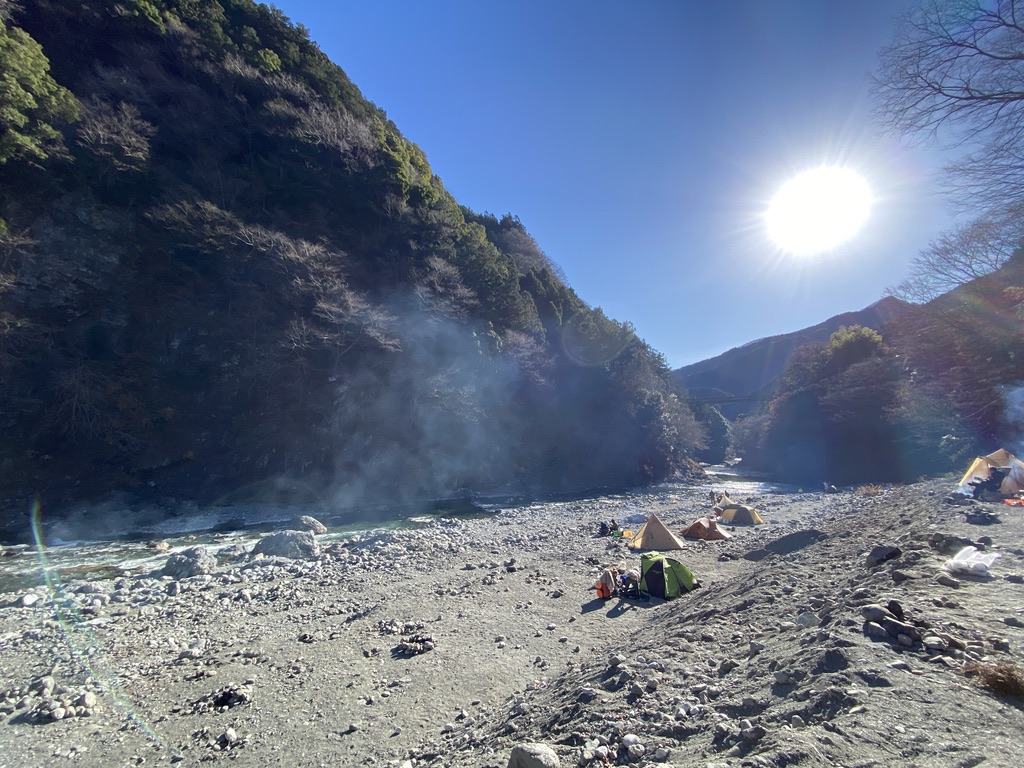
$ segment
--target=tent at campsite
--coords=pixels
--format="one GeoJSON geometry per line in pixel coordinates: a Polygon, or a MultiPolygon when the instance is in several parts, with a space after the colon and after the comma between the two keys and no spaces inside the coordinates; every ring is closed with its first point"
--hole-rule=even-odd
{"type": "Polygon", "coordinates": [[[692,572],[680,562],[665,555],[656,553],[643,553],[641,557],[641,578],[639,584],[640,590],[653,596],[668,599],[672,598],[693,590],[696,585],[696,580],[692,572]]]}
{"type": "Polygon", "coordinates": [[[633,536],[628,545],[632,549],[664,550],[677,549],[682,549],[684,545],[664,524],[656,515],[651,514],[645,523],[633,536]]]}
{"type": "Polygon", "coordinates": [[[708,540],[731,539],[731,534],[721,530],[714,519],[705,517],[696,520],[683,530],[681,535],[685,538],[708,540]]]}
{"type": "Polygon", "coordinates": [[[1024,463],[1004,449],[1001,448],[990,454],[976,458],[960,482],[958,490],[966,494],[972,494],[974,490],[970,483],[979,483],[988,479],[992,468],[1003,470],[1006,472],[998,491],[1001,495],[1012,496],[1024,490],[1024,463]]]}
{"type": "Polygon", "coordinates": [[[723,495],[714,509],[719,515],[723,521],[736,525],[754,525],[763,524],[763,520],[755,509],[731,500],[728,496],[723,495]]]}

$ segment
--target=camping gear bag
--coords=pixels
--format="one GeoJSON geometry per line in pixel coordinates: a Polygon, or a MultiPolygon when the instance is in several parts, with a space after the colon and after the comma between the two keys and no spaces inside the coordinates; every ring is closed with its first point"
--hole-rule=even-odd
{"type": "Polygon", "coordinates": [[[617,588],[616,579],[616,573],[610,569],[605,569],[600,575],[598,580],[595,584],[595,588],[597,592],[597,597],[601,599],[609,599],[613,595],[617,588]]]}

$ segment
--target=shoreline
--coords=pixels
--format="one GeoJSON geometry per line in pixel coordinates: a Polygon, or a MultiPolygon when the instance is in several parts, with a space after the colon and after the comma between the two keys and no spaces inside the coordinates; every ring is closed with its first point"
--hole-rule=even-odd
{"type": "MultiPolygon", "coordinates": [[[[112,581],[71,583],[25,607],[0,599],[0,756],[30,755],[36,765],[83,765],[174,764],[236,758],[248,765],[504,766],[515,743],[538,741],[551,746],[564,765],[592,765],[602,745],[618,756],[631,732],[645,749],[631,764],[688,766],[733,765],[761,755],[766,765],[797,743],[805,765],[834,765],[896,758],[902,741],[884,721],[901,701],[937,689],[932,710],[898,718],[917,737],[928,722],[962,721],[964,710],[987,719],[990,731],[1024,726],[1023,713],[970,686],[957,671],[966,657],[879,641],[865,636],[860,605],[893,598],[953,639],[979,641],[986,657],[1021,660],[1022,630],[1002,620],[1024,615],[1020,584],[1004,578],[1024,573],[1024,539],[1019,512],[983,529],[963,522],[963,509],[942,503],[946,485],[934,482],[890,489],[877,496],[763,493],[744,499],[760,509],[767,525],[737,529],[729,542],[689,542],[677,555],[705,583],[702,589],[673,601],[596,600],[591,586],[603,565],[640,561],[619,539],[594,537],[598,521],[653,511],[676,532],[707,506],[704,486],[667,485],[635,492],[507,509],[473,521],[442,519],[419,530],[384,531],[347,546],[329,545],[318,560],[241,562],[189,579],[123,577],[112,581]],[[1002,555],[992,581],[948,587],[936,581],[945,557],[927,542],[940,528],[946,535],[987,534],[1002,555]],[[871,544],[898,546],[903,554],[871,569],[863,564],[871,544]],[[800,681],[781,685],[773,672],[790,669],[800,681]],[[817,627],[797,624],[806,612],[818,617],[817,627]],[[828,703],[833,688],[844,692],[839,707],[828,703]],[[992,636],[1006,641],[1006,651],[992,646],[992,636]]],[[[947,737],[973,755],[998,744],[1005,755],[1024,755],[1018,742],[965,730],[947,737]]],[[[914,744],[922,765],[944,765],[938,737],[914,744]]]]}

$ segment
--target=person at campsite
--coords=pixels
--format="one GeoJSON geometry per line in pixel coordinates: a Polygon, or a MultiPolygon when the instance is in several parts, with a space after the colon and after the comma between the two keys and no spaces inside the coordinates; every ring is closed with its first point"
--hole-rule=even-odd
{"type": "Polygon", "coordinates": [[[639,570],[634,567],[624,572],[620,577],[621,584],[618,592],[625,597],[639,597],[639,584],[641,576],[639,570]]]}
{"type": "Polygon", "coordinates": [[[987,478],[982,480],[974,480],[968,484],[972,489],[972,497],[977,500],[981,499],[986,492],[998,493],[1004,479],[1008,473],[1007,470],[997,467],[992,467],[987,478]]]}

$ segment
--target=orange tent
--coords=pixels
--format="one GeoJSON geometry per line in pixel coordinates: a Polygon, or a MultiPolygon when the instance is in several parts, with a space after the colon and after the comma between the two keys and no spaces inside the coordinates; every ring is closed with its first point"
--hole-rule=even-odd
{"type": "Polygon", "coordinates": [[[716,521],[711,518],[699,518],[684,530],[681,535],[686,538],[709,540],[714,540],[727,539],[731,538],[731,534],[719,529],[716,521]]]}

